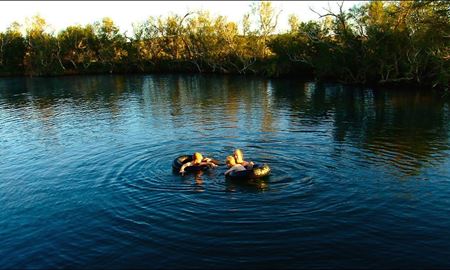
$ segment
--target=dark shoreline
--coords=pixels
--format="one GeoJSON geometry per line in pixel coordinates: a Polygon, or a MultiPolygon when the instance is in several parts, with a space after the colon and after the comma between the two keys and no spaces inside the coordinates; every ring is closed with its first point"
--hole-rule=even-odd
{"type": "Polygon", "coordinates": [[[371,83],[347,83],[339,81],[340,80],[330,78],[326,79],[322,79],[312,76],[297,74],[284,74],[277,76],[270,76],[262,74],[241,74],[237,73],[201,72],[203,73],[188,71],[168,71],[146,72],[113,72],[111,73],[102,71],[96,72],[75,73],[56,74],[36,75],[32,76],[24,74],[0,74],[0,79],[7,78],[55,78],[64,77],[87,76],[120,75],[124,76],[145,75],[165,75],[163,74],[172,75],[176,74],[191,75],[198,75],[229,76],[233,76],[255,78],[278,79],[297,79],[307,81],[313,81],[322,84],[341,84],[345,86],[349,86],[367,88],[371,88],[375,90],[380,89],[387,89],[419,91],[425,91],[434,90],[447,92],[450,88],[440,87],[434,87],[428,84],[419,84],[411,81],[401,82],[371,83]]]}

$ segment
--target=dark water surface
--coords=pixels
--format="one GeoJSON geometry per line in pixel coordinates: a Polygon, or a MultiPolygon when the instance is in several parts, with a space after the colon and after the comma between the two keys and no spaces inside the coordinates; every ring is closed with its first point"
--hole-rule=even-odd
{"type": "Polygon", "coordinates": [[[336,85],[320,85],[292,80],[270,80],[251,78],[211,76],[160,75],[156,76],[98,76],[24,79],[18,78],[0,79],[0,268],[333,268],[450,268],[450,101],[443,93],[388,90],[352,89],[336,85]],[[273,174],[265,180],[242,182],[224,180],[224,167],[199,175],[179,176],[171,171],[171,161],[179,155],[197,151],[222,160],[236,148],[242,148],[247,158],[259,163],[269,163],[273,174]]]}

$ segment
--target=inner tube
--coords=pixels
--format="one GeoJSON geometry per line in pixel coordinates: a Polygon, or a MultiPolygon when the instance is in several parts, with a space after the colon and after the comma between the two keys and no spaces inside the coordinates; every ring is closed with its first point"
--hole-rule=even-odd
{"type": "Polygon", "coordinates": [[[271,170],[269,166],[266,164],[261,165],[255,164],[252,169],[248,169],[244,171],[234,171],[227,175],[226,176],[227,178],[234,179],[253,179],[262,178],[269,175],[271,170]]]}
{"type": "MultiPolygon", "coordinates": [[[[172,164],[172,168],[178,172],[181,169],[182,165],[193,160],[192,157],[192,155],[183,155],[174,159],[173,163],[172,164]]],[[[185,168],[185,171],[188,172],[203,171],[208,169],[211,167],[208,165],[196,165],[194,166],[189,166],[185,168]]],[[[219,165],[219,162],[215,160],[213,160],[211,161],[217,165],[219,165]]]]}

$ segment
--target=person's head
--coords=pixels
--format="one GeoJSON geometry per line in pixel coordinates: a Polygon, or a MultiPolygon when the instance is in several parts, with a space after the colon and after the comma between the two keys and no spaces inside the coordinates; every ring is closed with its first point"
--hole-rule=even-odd
{"type": "Polygon", "coordinates": [[[232,167],[232,166],[236,165],[236,162],[234,157],[232,156],[227,156],[226,161],[226,163],[228,167],[232,167]]]}
{"type": "Polygon", "coordinates": [[[236,163],[242,163],[244,161],[243,156],[243,154],[241,150],[240,149],[236,149],[234,152],[234,157],[236,161],[236,163]]]}
{"type": "Polygon", "coordinates": [[[195,152],[193,156],[193,162],[196,163],[201,163],[203,159],[203,157],[201,153],[197,152],[195,152]]]}

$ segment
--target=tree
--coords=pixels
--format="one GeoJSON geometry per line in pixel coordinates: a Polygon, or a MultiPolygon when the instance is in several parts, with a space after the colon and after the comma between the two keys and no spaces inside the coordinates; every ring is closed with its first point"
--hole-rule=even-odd
{"type": "Polygon", "coordinates": [[[266,1],[262,1],[253,4],[252,8],[252,12],[255,17],[256,15],[258,28],[257,32],[260,41],[258,45],[258,49],[260,53],[260,57],[264,58],[271,53],[267,46],[270,37],[274,32],[278,23],[278,19],[281,12],[282,11],[278,11],[273,7],[272,2],[266,1]]]}
{"type": "Polygon", "coordinates": [[[23,72],[23,60],[25,53],[25,41],[20,30],[21,24],[14,22],[7,28],[5,33],[0,33],[0,68],[3,72],[7,72],[11,74],[19,74],[23,72]]]}
{"type": "Polygon", "coordinates": [[[83,71],[88,69],[91,64],[98,61],[96,50],[96,37],[94,31],[94,27],[91,25],[87,25],[84,27],[77,25],[75,26],[70,26],[65,29],[58,34],[57,38],[61,48],[61,54],[62,60],[65,64],[65,66],[77,71],[83,71]]]}
{"type": "Polygon", "coordinates": [[[27,19],[26,36],[26,51],[24,61],[26,73],[30,75],[46,75],[54,73],[60,73],[64,68],[59,60],[59,55],[60,51],[58,45],[57,39],[52,34],[47,32],[48,26],[44,18],[40,17],[39,15],[35,15],[31,19],[27,19]]]}
{"type": "Polygon", "coordinates": [[[112,19],[108,17],[104,17],[101,22],[94,23],[94,29],[97,39],[98,45],[97,50],[100,63],[106,67],[109,73],[113,72],[116,65],[121,63],[122,59],[128,56],[128,52],[124,49],[126,41],[125,37],[119,32],[119,28],[115,25],[112,19]]]}
{"type": "Polygon", "coordinates": [[[298,17],[294,14],[290,14],[288,18],[288,21],[290,28],[289,32],[292,33],[298,31],[299,24],[300,22],[298,17]]]}

